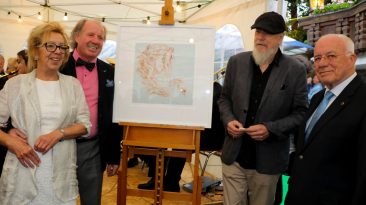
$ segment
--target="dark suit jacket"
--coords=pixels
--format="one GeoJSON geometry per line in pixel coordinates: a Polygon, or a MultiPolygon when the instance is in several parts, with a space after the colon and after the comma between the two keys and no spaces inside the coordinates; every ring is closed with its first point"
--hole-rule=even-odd
{"type": "MultiPolygon", "coordinates": [[[[104,171],[106,163],[111,164],[119,164],[121,152],[120,151],[120,142],[122,139],[122,127],[115,123],[112,123],[113,106],[114,90],[114,71],[112,67],[108,64],[98,59],[97,64],[99,86],[98,103],[98,135],[100,139],[100,150],[102,162],[102,167],[104,171]]],[[[69,59],[65,67],[61,71],[62,73],[76,77],[75,61],[71,53],[69,59]]]]}
{"type": "MultiPolygon", "coordinates": [[[[289,136],[303,120],[308,105],[307,100],[306,69],[295,59],[286,55],[282,55],[279,59],[278,63],[273,63],[272,70],[265,89],[257,112],[255,118],[255,123],[260,123],[265,125],[270,133],[269,138],[262,142],[256,142],[256,158],[257,171],[264,174],[278,174],[282,172],[287,168],[289,153],[289,136]]],[[[250,93],[252,81],[253,71],[250,60],[251,52],[244,52],[231,57],[228,63],[224,84],[219,102],[221,117],[225,127],[231,120],[237,120],[244,125],[249,107],[250,93]]],[[[226,136],[222,151],[222,162],[230,165],[236,160],[242,145],[242,137],[234,139],[230,136],[226,136]]]]}
{"type": "Polygon", "coordinates": [[[219,108],[217,102],[221,94],[222,87],[219,83],[215,82],[214,81],[213,94],[212,114],[211,123],[211,128],[207,128],[205,129],[201,132],[200,145],[200,150],[205,151],[214,151],[221,150],[225,136],[225,130],[221,121],[220,116],[219,108]]]}
{"type": "MultiPolygon", "coordinates": [[[[327,205],[362,205],[366,204],[366,165],[365,161],[366,151],[366,85],[360,77],[356,76],[327,109],[317,123],[313,129],[306,144],[304,142],[304,133],[306,121],[302,125],[299,135],[295,160],[290,179],[288,196],[286,200],[288,205],[327,205]]],[[[307,118],[308,119],[317,107],[324,95],[324,90],[313,97],[307,118]]]]}

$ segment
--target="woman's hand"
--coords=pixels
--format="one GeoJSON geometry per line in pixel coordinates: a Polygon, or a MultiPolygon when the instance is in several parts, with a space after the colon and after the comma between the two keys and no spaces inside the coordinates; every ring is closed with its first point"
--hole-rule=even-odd
{"type": "Polygon", "coordinates": [[[58,130],[56,130],[47,134],[39,136],[37,140],[35,141],[34,148],[37,151],[43,153],[41,154],[46,154],[52,147],[62,139],[63,135],[63,133],[58,130]]]}

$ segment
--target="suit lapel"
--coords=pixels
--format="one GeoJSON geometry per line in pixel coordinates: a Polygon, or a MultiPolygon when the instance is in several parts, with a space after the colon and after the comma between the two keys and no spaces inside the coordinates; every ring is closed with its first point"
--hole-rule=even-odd
{"type": "MultiPolygon", "coordinates": [[[[313,97],[310,104],[308,112],[306,114],[304,122],[302,126],[300,127],[301,131],[300,136],[298,140],[299,140],[299,147],[303,148],[305,145],[305,136],[306,124],[309,119],[315,111],[318,106],[322,100],[324,96],[325,89],[319,91],[319,93],[313,96],[313,97]]],[[[308,142],[307,144],[309,144],[308,142]]]]}
{"type": "MultiPolygon", "coordinates": [[[[27,77],[27,81],[25,85],[27,85],[25,89],[27,90],[26,94],[28,99],[29,99],[29,102],[33,108],[34,111],[36,115],[37,121],[38,123],[42,122],[40,121],[41,117],[40,108],[39,94],[37,89],[36,80],[36,72],[35,70],[27,77]]],[[[32,143],[34,143],[33,141],[32,143]]],[[[40,127],[40,124],[39,125],[40,127]]]]}
{"type": "Polygon", "coordinates": [[[76,72],[75,61],[73,57],[73,52],[71,52],[67,63],[66,64],[63,68],[63,69],[60,70],[60,72],[66,75],[71,75],[69,76],[77,77],[76,72]]]}
{"type": "Polygon", "coordinates": [[[248,54],[242,58],[239,58],[238,61],[237,65],[238,65],[236,73],[237,77],[233,77],[233,79],[238,79],[234,81],[236,82],[232,82],[234,87],[239,88],[236,90],[240,90],[241,94],[237,96],[238,98],[234,100],[237,101],[238,104],[241,109],[246,110],[248,109],[249,105],[249,95],[251,87],[253,71],[252,72],[253,67],[252,67],[250,58],[251,54],[248,54]]]}
{"type": "MultiPolygon", "coordinates": [[[[346,107],[350,102],[352,98],[352,97],[357,89],[361,84],[361,80],[359,76],[356,76],[350,83],[350,84],[346,86],[346,87],[335,100],[328,108],[319,119],[312,130],[309,137],[308,142],[305,146],[306,148],[316,137],[316,136],[321,129],[330,121],[334,118],[337,117],[337,114],[346,107]]],[[[318,101],[314,109],[311,113],[313,113],[313,112],[322,99],[321,97],[319,101],[319,99],[317,99],[318,101]]]]}
{"type": "MultiPolygon", "coordinates": [[[[103,66],[102,65],[99,59],[97,59],[97,63],[98,79],[98,85],[99,95],[100,97],[103,92],[104,94],[104,89],[106,85],[105,86],[106,80],[106,68],[103,66]]],[[[100,101],[99,99],[98,102],[100,101]]]]}

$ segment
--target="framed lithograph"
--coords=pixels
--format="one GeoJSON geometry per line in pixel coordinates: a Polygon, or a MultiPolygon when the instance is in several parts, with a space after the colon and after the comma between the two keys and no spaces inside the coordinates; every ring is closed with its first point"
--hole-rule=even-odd
{"type": "Polygon", "coordinates": [[[115,88],[113,122],[122,122],[145,123],[204,127],[209,128],[211,124],[214,60],[214,41],[215,29],[206,27],[181,26],[137,25],[122,25],[119,29],[117,44],[117,59],[115,71],[115,88]]]}

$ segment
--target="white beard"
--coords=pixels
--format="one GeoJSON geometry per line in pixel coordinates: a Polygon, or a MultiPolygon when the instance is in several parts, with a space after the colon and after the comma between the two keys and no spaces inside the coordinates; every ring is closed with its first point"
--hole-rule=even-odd
{"type": "Polygon", "coordinates": [[[255,47],[252,53],[254,59],[256,64],[258,65],[262,65],[266,63],[271,63],[269,62],[276,53],[277,52],[277,48],[269,49],[269,50],[265,52],[260,52],[255,47]]]}

